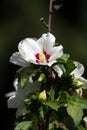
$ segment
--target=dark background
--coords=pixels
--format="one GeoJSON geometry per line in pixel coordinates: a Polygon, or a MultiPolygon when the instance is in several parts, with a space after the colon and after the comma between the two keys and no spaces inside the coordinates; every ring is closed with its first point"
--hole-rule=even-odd
{"type": "MultiPolygon", "coordinates": [[[[15,110],[9,109],[7,107],[7,99],[5,98],[5,94],[15,89],[13,87],[13,82],[15,73],[18,68],[18,67],[10,63],[9,64],[9,59],[13,52],[17,51],[17,46],[20,40],[21,40],[27,37],[39,38],[43,33],[47,32],[46,28],[44,27],[40,21],[40,18],[43,17],[46,21],[48,20],[48,16],[49,0],[1,0],[0,3],[0,130],[13,130],[12,126],[15,118],[15,110]]],[[[86,79],[87,77],[87,27],[87,0],[56,0],[56,2],[62,3],[62,6],[60,10],[56,12],[55,10],[52,17],[52,32],[55,36],[58,42],[64,46],[64,52],[70,53],[72,59],[75,60],[79,61],[86,67],[84,75],[86,79]]]]}

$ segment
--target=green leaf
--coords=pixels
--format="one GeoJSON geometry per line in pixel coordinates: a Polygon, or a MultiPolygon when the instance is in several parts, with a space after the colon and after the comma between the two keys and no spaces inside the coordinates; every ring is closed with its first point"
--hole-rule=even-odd
{"type": "Polygon", "coordinates": [[[22,88],[25,87],[26,84],[29,79],[29,76],[33,75],[31,74],[37,69],[34,67],[27,67],[19,69],[16,73],[16,76],[19,80],[20,85],[22,88]]]}
{"type": "Polygon", "coordinates": [[[53,110],[58,111],[59,106],[56,100],[50,100],[46,102],[45,103],[44,105],[48,106],[53,109],[53,110]]]}
{"type": "Polygon", "coordinates": [[[45,120],[44,119],[44,113],[45,115],[44,110],[42,105],[39,109],[39,112],[41,119],[45,120]]]}
{"type": "Polygon", "coordinates": [[[50,123],[49,124],[49,130],[55,130],[55,126],[56,127],[54,123],[54,122],[50,123]]]}
{"type": "Polygon", "coordinates": [[[67,99],[69,95],[67,92],[63,91],[61,91],[57,99],[58,103],[62,106],[66,105],[67,103],[67,99]]]}
{"type": "Polygon", "coordinates": [[[64,54],[60,57],[62,58],[60,58],[56,61],[61,64],[66,63],[70,57],[70,55],[68,54],[64,54]]]}
{"type": "Polygon", "coordinates": [[[66,72],[68,74],[69,74],[75,69],[75,65],[71,59],[70,60],[70,55],[68,54],[63,54],[61,58],[57,59],[57,63],[62,64],[65,66],[66,72]]]}
{"type": "Polygon", "coordinates": [[[32,74],[36,69],[36,68],[32,66],[33,67],[27,67],[19,69],[16,73],[16,77],[18,78],[22,77],[26,77],[32,74]]]}
{"type": "Polygon", "coordinates": [[[15,127],[15,129],[13,130],[29,130],[32,126],[32,121],[24,121],[20,123],[15,127]]]}
{"type": "MultiPolygon", "coordinates": [[[[39,66],[39,68],[37,68],[34,72],[33,70],[32,76],[34,81],[39,79],[40,76],[43,71],[44,67],[45,66],[39,66]]],[[[44,76],[44,78],[45,78],[45,77],[44,76]]]]}
{"type": "Polygon", "coordinates": [[[55,92],[52,86],[50,90],[48,93],[49,97],[50,95],[51,100],[55,100],[54,99],[55,92]]]}
{"type": "Polygon", "coordinates": [[[67,76],[69,74],[76,68],[75,65],[72,60],[69,59],[65,65],[64,65],[66,70],[67,76]]]}
{"type": "Polygon", "coordinates": [[[82,120],[83,114],[83,109],[87,109],[87,100],[79,97],[80,96],[70,96],[68,100],[67,109],[68,114],[70,115],[73,120],[75,124],[75,126],[79,125],[80,121],[82,120]]]}
{"type": "Polygon", "coordinates": [[[37,74],[38,72],[40,76],[40,71],[41,67],[35,66],[29,66],[31,67],[27,67],[19,69],[16,73],[16,78],[20,79],[19,80],[20,85],[22,88],[25,87],[26,84],[29,79],[30,75],[31,76],[33,77],[34,75],[34,77],[38,75],[37,74]]]}
{"type": "Polygon", "coordinates": [[[19,82],[21,87],[24,88],[25,85],[27,84],[28,78],[24,78],[24,77],[20,79],[19,82]]]}
{"type": "Polygon", "coordinates": [[[79,125],[78,128],[78,130],[87,130],[81,125],[79,125]]]}

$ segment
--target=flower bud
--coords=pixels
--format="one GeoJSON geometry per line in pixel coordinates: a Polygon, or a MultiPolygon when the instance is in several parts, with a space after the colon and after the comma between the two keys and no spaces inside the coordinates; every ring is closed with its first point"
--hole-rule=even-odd
{"type": "Polygon", "coordinates": [[[80,86],[84,85],[84,83],[78,80],[77,83],[77,87],[82,87],[80,86]]]}
{"type": "Polygon", "coordinates": [[[39,82],[42,82],[44,80],[45,76],[43,73],[42,73],[38,79],[39,82]]]}
{"type": "Polygon", "coordinates": [[[43,90],[39,95],[39,99],[45,100],[46,98],[46,90],[43,90]]]}
{"type": "Polygon", "coordinates": [[[76,79],[75,78],[73,82],[77,89],[78,88],[79,88],[84,85],[84,83],[76,79]]]}

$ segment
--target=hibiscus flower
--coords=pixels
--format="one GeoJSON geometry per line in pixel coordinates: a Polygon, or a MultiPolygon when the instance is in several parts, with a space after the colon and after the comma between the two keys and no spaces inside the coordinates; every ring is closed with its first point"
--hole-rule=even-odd
{"type": "MultiPolygon", "coordinates": [[[[78,83],[81,83],[83,87],[86,87],[87,85],[87,79],[86,79],[83,77],[82,76],[84,72],[84,68],[83,64],[80,63],[75,61],[74,63],[76,67],[70,74],[70,75],[74,75],[74,76],[78,82],[78,83]],[[80,81],[81,82],[79,82],[79,81],[80,81]]],[[[65,72],[66,71],[63,65],[56,65],[53,67],[56,72],[57,72],[59,77],[61,77],[64,71],[65,72]]]]}
{"type": "Polygon", "coordinates": [[[35,91],[39,91],[40,89],[40,83],[37,81],[31,82],[33,83],[29,82],[28,82],[26,86],[23,88],[18,84],[18,80],[17,78],[14,82],[14,85],[15,91],[11,92],[5,95],[8,97],[9,97],[7,104],[8,102],[8,108],[17,108],[16,116],[17,114],[17,116],[22,114],[22,113],[24,106],[24,99],[28,97],[26,96],[30,95],[28,94],[35,91]]]}
{"type": "Polygon", "coordinates": [[[53,46],[55,45],[55,37],[50,33],[46,33],[48,34],[44,34],[37,40],[31,38],[27,38],[22,41],[18,44],[18,52],[13,53],[13,54],[10,59],[10,63],[11,62],[20,66],[25,67],[30,65],[30,63],[36,64],[39,65],[46,65],[50,66],[57,61],[55,60],[61,57],[63,53],[63,49],[62,45],[57,46],[53,46]]]}

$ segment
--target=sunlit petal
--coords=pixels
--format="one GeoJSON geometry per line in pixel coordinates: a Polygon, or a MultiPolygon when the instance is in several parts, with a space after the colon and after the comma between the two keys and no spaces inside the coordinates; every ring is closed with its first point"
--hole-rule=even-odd
{"type": "Polygon", "coordinates": [[[29,63],[23,58],[22,57],[19,53],[20,52],[17,52],[13,53],[13,54],[10,58],[10,62],[20,66],[26,66],[24,67],[29,66],[29,63]]]}
{"type": "Polygon", "coordinates": [[[60,78],[65,70],[64,66],[59,64],[60,65],[56,65],[52,68],[58,73],[58,75],[60,78]]]}
{"type": "Polygon", "coordinates": [[[55,37],[50,33],[46,33],[48,34],[43,34],[40,39],[37,40],[37,42],[43,51],[44,48],[44,50],[48,50],[54,46],[55,42],[55,37]]]}
{"type": "Polygon", "coordinates": [[[63,53],[63,47],[61,45],[56,47],[54,47],[55,43],[55,37],[50,33],[46,33],[48,34],[44,34],[37,40],[31,38],[27,38],[21,41],[18,45],[18,51],[20,51],[15,53],[11,56],[10,61],[11,62],[20,66],[21,66],[25,67],[30,65],[30,63],[41,65],[46,65],[50,66],[57,61],[55,60],[58,59],[63,53]]]}
{"type": "Polygon", "coordinates": [[[76,66],[76,69],[70,74],[75,74],[73,75],[77,78],[81,77],[84,72],[84,67],[81,63],[77,62],[74,62],[76,66]]]}
{"type": "Polygon", "coordinates": [[[53,61],[56,60],[56,59],[61,57],[63,53],[63,48],[61,44],[60,46],[56,47],[54,47],[51,53],[51,58],[50,56],[49,61],[53,61]]]}

